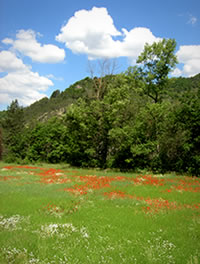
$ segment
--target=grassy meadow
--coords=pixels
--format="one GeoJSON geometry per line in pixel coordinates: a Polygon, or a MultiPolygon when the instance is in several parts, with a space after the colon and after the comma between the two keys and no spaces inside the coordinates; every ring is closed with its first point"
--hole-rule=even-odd
{"type": "Polygon", "coordinates": [[[200,178],[183,176],[178,176],[174,174],[164,175],[139,174],[69,168],[64,165],[56,165],[22,166],[0,163],[0,263],[4,263],[75,264],[95,264],[99,263],[112,264],[124,263],[129,264],[140,263],[185,264],[200,264],[200,178]]]}

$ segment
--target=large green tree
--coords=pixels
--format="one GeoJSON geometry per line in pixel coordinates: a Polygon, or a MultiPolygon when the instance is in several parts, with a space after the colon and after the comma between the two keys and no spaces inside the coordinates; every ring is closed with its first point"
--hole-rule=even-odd
{"type": "Polygon", "coordinates": [[[67,152],[65,148],[67,139],[66,138],[65,127],[63,124],[61,119],[55,117],[44,123],[37,123],[37,125],[27,133],[26,137],[28,142],[27,155],[27,159],[32,162],[40,161],[54,163],[58,163],[66,160],[66,152],[67,152]]]}
{"type": "Polygon", "coordinates": [[[2,130],[0,126],[0,161],[2,158],[3,152],[2,139],[2,130]]]}
{"type": "Polygon", "coordinates": [[[3,135],[3,140],[4,148],[8,158],[8,160],[14,160],[17,158],[21,158],[24,154],[25,156],[24,149],[25,140],[24,142],[23,132],[25,127],[24,116],[24,111],[23,107],[20,106],[17,100],[15,100],[10,104],[2,121],[3,135]]]}
{"type": "Polygon", "coordinates": [[[109,82],[103,98],[86,101],[80,99],[68,109],[65,120],[69,139],[67,144],[69,148],[68,156],[70,164],[83,166],[108,167],[129,167],[129,165],[126,161],[130,152],[130,133],[132,121],[139,110],[139,105],[140,103],[139,96],[134,90],[135,88],[133,83],[129,84],[126,75],[120,74],[112,78],[112,82],[109,82]]]}
{"type": "Polygon", "coordinates": [[[67,126],[68,140],[67,145],[69,150],[68,153],[69,162],[73,165],[84,166],[100,167],[104,167],[106,162],[108,145],[108,135],[109,125],[105,114],[107,106],[105,105],[103,101],[98,100],[94,100],[87,102],[79,98],[77,104],[71,105],[67,112],[65,120],[66,128],[67,126]]]}
{"type": "Polygon", "coordinates": [[[155,103],[161,101],[164,92],[167,85],[168,80],[168,76],[175,66],[177,62],[177,59],[174,53],[176,46],[176,41],[173,39],[164,39],[158,42],[154,42],[152,45],[146,44],[143,51],[138,58],[137,63],[143,65],[139,67],[140,77],[144,80],[146,84],[144,87],[144,91],[155,103]]]}

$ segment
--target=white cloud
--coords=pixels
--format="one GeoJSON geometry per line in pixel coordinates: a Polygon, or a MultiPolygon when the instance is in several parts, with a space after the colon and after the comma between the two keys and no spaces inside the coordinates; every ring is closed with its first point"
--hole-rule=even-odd
{"type": "Polygon", "coordinates": [[[9,45],[10,43],[12,45],[14,42],[12,39],[6,38],[2,40],[2,43],[9,45]]]}
{"type": "Polygon", "coordinates": [[[0,52],[0,72],[9,72],[25,70],[26,68],[26,67],[23,63],[21,59],[17,58],[15,54],[9,51],[4,51],[0,52]]]}
{"type": "Polygon", "coordinates": [[[191,59],[197,58],[195,59],[200,59],[200,45],[183,45],[185,46],[180,46],[179,51],[177,53],[178,58],[180,61],[185,63],[186,62],[191,59]]]}
{"type": "Polygon", "coordinates": [[[125,37],[124,38],[122,43],[121,41],[121,56],[126,56],[134,60],[136,60],[138,56],[139,56],[143,49],[145,44],[147,43],[149,44],[153,44],[153,42],[156,42],[162,39],[160,38],[156,38],[148,28],[140,27],[136,27],[129,31],[125,30],[127,29],[122,29],[124,33],[125,37]]]}
{"type": "Polygon", "coordinates": [[[173,75],[176,76],[184,75],[187,76],[193,76],[199,73],[200,73],[200,45],[183,45],[185,46],[181,46],[176,54],[179,62],[180,63],[184,64],[183,69],[181,70],[179,69],[173,72],[173,75]]]}
{"type": "Polygon", "coordinates": [[[122,34],[114,27],[113,21],[111,17],[108,13],[106,8],[98,8],[94,7],[89,11],[85,10],[81,10],[75,13],[73,17],[70,18],[66,25],[61,28],[61,32],[56,38],[56,40],[65,43],[66,47],[70,49],[75,53],[86,53],[90,57],[98,57],[111,56],[110,52],[115,54],[116,52],[113,48],[115,49],[115,43],[112,39],[112,36],[118,36],[122,34]]]}
{"type": "Polygon", "coordinates": [[[64,78],[62,77],[57,77],[52,74],[49,74],[45,76],[47,77],[47,78],[58,81],[64,81],[64,78]]]}
{"type": "Polygon", "coordinates": [[[197,22],[197,18],[195,16],[191,15],[190,14],[190,19],[188,20],[188,24],[195,25],[197,22]]]}
{"type": "Polygon", "coordinates": [[[36,33],[32,30],[20,30],[16,35],[16,40],[14,40],[7,38],[2,41],[5,44],[11,44],[15,50],[16,50],[22,53],[23,55],[28,56],[34,61],[44,63],[57,63],[63,61],[65,57],[65,53],[64,49],[62,49],[56,46],[51,44],[47,44],[43,45],[39,43],[36,39],[36,33]]]}
{"type": "Polygon", "coordinates": [[[61,33],[56,37],[56,40],[65,43],[66,47],[70,49],[75,53],[88,54],[89,59],[102,58],[115,58],[123,56],[127,56],[133,60],[135,60],[143,49],[146,42],[150,44],[161,39],[155,37],[149,29],[145,28],[134,28],[128,32],[126,29],[122,29],[122,32],[119,32],[114,25],[113,19],[108,13],[106,8],[98,8],[94,7],[90,10],[81,10],[76,12],[61,29],[61,33]],[[117,40],[112,37],[119,37],[123,40],[117,40]]]}
{"type": "Polygon", "coordinates": [[[18,58],[15,54],[10,51],[2,51],[0,54],[0,71],[6,73],[4,77],[0,78],[0,104],[9,104],[13,100],[17,98],[20,104],[25,105],[25,106],[30,104],[37,100],[41,99],[45,96],[44,92],[51,86],[53,85],[52,81],[45,77],[41,76],[36,72],[32,72],[30,68],[24,64],[22,60],[18,58]]]}

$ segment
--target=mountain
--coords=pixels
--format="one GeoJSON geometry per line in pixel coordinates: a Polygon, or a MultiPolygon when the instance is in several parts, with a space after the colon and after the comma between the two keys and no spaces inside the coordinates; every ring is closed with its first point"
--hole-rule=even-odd
{"type": "Polygon", "coordinates": [[[102,85],[108,84],[115,75],[107,75],[106,77],[100,78],[95,77],[92,79],[88,77],[74,83],[68,88],[61,92],[59,90],[55,90],[52,94],[49,99],[45,97],[29,106],[24,108],[25,122],[31,122],[40,121],[44,122],[53,116],[61,116],[65,113],[68,106],[76,102],[78,98],[84,98],[89,100],[95,98],[95,90],[97,85],[101,79],[102,85]]]}
{"type": "Polygon", "coordinates": [[[200,73],[192,77],[186,78],[185,77],[171,78],[170,81],[168,89],[172,95],[172,96],[176,96],[181,93],[185,92],[189,92],[195,89],[196,90],[200,89],[200,73]]]}
{"type": "Polygon", "coordinates": [[[40,99],[42,100],[37,101],[29,106],[24,108],[25,120],[28,121],[32,120],[32,122],[37,121],[45,121],[51,117],[56,115],[59,116],[65,113],[66,111],[67,106],[68,106],[74,102],[80,97],[84,98],[84,97],[88,96],[89,92],[92,88],[93,82],[89,77],[86,77],[86,78],[75,83],[68,88],[61,92],[59,90],[55,90],[52,94],[49,99],[47,97],[40,99]]]}

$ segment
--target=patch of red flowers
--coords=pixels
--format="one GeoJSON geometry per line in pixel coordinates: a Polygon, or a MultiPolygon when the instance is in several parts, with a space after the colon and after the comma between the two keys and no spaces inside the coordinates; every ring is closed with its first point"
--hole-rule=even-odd
{"type": "Polygon", "coordinates": [[[83,195],[87,194],[89,190],[94,190],[110,187],[110,182],[111,182],[115,179],[113,178],[104,176],[100,177],[98,177],[95,175],[88,175],[84,176],[77,176],[81,182],[85,183],[81,185],[75,185],[71,188],[66,188],[63,190],[70,192],[74,194],[78,194],[83,195]]]}
{"type": "Polygon", "coordinates": [[[56,213],[59,213],[64,211],[65,210],[61,209],[54,204],[52,204],[48,203],[47,205],[43,207],[43,209],[51,212],[52,211],[56,213]]]}
{"type": "Polygon", "coordinates": [[[12,169],[17,168],[30,169],[44,169],[42,168],[30,166],[25,165],[21,166],[6,166],[3,168],[11,170],[12,169]]]}
{"type": "Polygon", "coordinates": [[[174,202],[170,202],[161,198],[157,199],[155,199],[140,197],[133,195],[125,194],[125,192],[117,191],[113,191],[109,192],[105,192],[104,195],[105,196],[111,199],[120,198],[128,198],[133,199],[144,202],[148,205],[142,208],[146,212],[153,212],[155,213],[160,211],[161,210],[167,209],[169,210],[176,209],[178,208],[176,203],[174,202]]]}
{"type": "MultiPolygon", "coordinates": [[[[105,176],[88,175],[82,176],[76,176],[76,175],[69,177],[66,176],[66,171],[58,169],[50,168],[42,168],[30,166],[7,166],[3,168],[8,170],[17,169],[25,169],[29,170],[29,174],[33,174],[40,177],[39,183],[48,184],[65,184],[73,181],[77,183],[71,187],[67,187],[62,190],[72,193],[76,195],[85,195],[90,192],[98,190],[112,187],[112,183],[117,182],[121,182],[125,181],[129,184],[133,182],[134,186],[141,185],[149,185],[157,187],[168,185],[169,187],[164,192],[170,193],[174,191],[185,192],[200,192],[200,180],[197,178],[185,177],[170,179],[161,178],[150,175],[140,175],[136,177],[118,176],[113,177],[105,176]]],[[[182,205],[161,198],[155,199],[140,197],[133,194],[131,195],[124,192],[120,190],[111,190],[113,191],[104,192],[104,196],[109,199],[124,199],[126,198],[141,201],[142,208],[145,213],[157,213],[161,211],[170,210],[184,209],[184,208],[196,210],[200,210],[200,205],[199,203],[191,205],[186,204],[182,205]]],[[[0,181],[5,181],[22,178],[20,176],[0,176],[0,181]]],[[[54,211],[59,210],[54,204],[49,205],[45,208],[48,210],[54,211]]],[[[75,171],[71,171],[70,173],[75,173],[75,171]]]]}
{"type": "Polygon", "coordinates": [[[19,179],[22,177],[18,176],[0,176],[0,181],[6,181],[15,179],[19,179]]]}
{"type": "Polygon", "coordinates": [[[164,179],[160,179],[152,176],[153,175],[141,175],[137,176],[138,177],[132,179],[135,184],[151,185],[156,186],[163,186],[165,184],[165,180],[164,179]]]}
{"type": "Polygon", "coordinates": [[[71,182],[71,180],[69,178],[65,177],[63,179],[64,173],[63,171],[59,169],[55,169],[51,168],[52,169],[47,169],[38,174],[40,177],[40,181],[41,183],[50,184],[61,184],[69,182],[71,182]]]}
{"type": "Polygon", "coordinates": [[[134,199],[138,201],[142,201],[146,203],[146,205],[142,207],[143,211],[146,213],[158,213],[162,211],[171,210],[180,210],[185,208],[189,209],[198,210],[200,209],[200,203],[191,205],[187,204],[184,204],[182,205],[175,202],[171,202],[167,200],[161,198],[155,199],[140,197],[133,195],[126,194],[125,192],[120,191],[116,190],[118,191],[105,192],[104,195],[105,196],[110,199],[117,199],[121,198],[123,199],[125,198],[134,199]]]}
{"type": "Polygon", "coordinates": [[[179,208],[179,206],[175,203],[177,202],[170,202],[167,200],[161,199],[163,198],[157,199],[149,199],[151,198],[147,199],[144,201],[148,204],[147,205],[146,207],[143,207],[143,209],[145,212],[146,213],[148,212],[157,213],[162,210],[174,210],[179,208]]]}
{"type": "Polygon", "coordinates": [[[133,196],[131,195],[125,194],[125,192],[119,191],[120,190],[117,191],[105,192],[104,195],[105,196],[111,199],[114,199],[117,198],[115,199],[120,198],[133,198],[133,196]]]}
{"type": "Polygon", "coordinates": [[[77,185],[77,184],[70,188],[66,188],[63,190],[76,194],[84,195],[88,193],[88,191],[92,190],[96,190],[106,188],[111,186],[111,182],[118,181],[123,181],[128,178],[121,176],[111,177],[103,176],[99,177],[95,175],[88,175],[84,176],[77,176],[80,181],[84,183],[85,184],[79,185],[77,185]]]}
{"type": "Polygon", "coordinates": [[[64,179],[64,173],[62,170],[58,169],[54,169],[52,168],[48,169],[39,167],[27,166],[5,166],[4,169],[12,170],[13,169],[21,169],[36,170],[40,170],[40,172],[39,173],[31,171],[28,173],[40,176],[40,183],[51,184],[60,183],[60,184],[69,182],[71,181],[70,179],[66,177],[64,179]]]}
{"type": "Polygon", "coordinates": [[[164,191],[169,193],[173,191],[184,192],[200,192],[200,183],[199,179],[195,178],[188,177],[184,177],[184,179],[179,179],[175,180],[177,181],[168,179],[169,183],[170,182],[174,184],[169,188],[164,191]]]}

